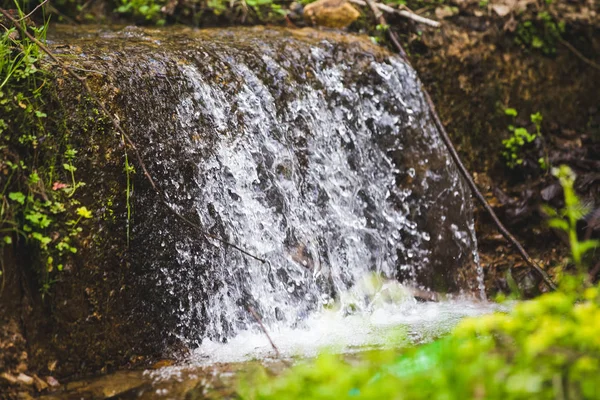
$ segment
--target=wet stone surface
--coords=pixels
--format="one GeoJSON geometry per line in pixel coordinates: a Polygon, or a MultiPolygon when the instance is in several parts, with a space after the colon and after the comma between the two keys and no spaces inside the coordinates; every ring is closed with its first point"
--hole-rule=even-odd
{"type": "Polygon", "coordinates": [[[87,35],[66,26],[50,38],[50,46],[74,68],[85,70],[95,89],[110,101],[108,105],[132,137],[150,173],[175,211],[202,226],[204,230],[269,261],[263,264],[187,226],[159,201],[139,168],[134,181],[134,215],[131,234],[129,279],[141,295],[131,312],[146,316],[148,324],[159,327],[163,341],[194,349],[205,338],[223,342],[256,323],[247,308],[253,307],[267,324],[276,322],[289,327],[299,326],[312,313],[331,303],[371,272],[417,286],[445,292],[480,295],[469,195],[430,121],[414,70],[364,38],[304,30],[265,29],[197,30],[174,28],[166,31],[127,27],[119,31],[92,30],[87,35]]]}

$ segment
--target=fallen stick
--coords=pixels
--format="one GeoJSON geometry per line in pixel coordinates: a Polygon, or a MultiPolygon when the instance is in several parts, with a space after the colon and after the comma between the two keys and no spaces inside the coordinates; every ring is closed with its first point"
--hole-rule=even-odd
{"type": "MultiPolygon", "coordinates": [[[[441,26],[441,23],[418,15],[414,13],[407,10],[400,10],[392,7],[385,4],[379,3],[374,3],[375,7],[380,10],[389,13],[393,14],[397,14],[405,18],[413,20],[413,21],[437,28],[441,26]]],[[[348,0],[352,3],[361,6],[367,6],[369,2],[362,0],[348,0]]]]}
{"type": "Polygon", "coordinates": [[[559,36],[558,41],[575,55],[582,61],[592,67],[598,70],[600,70],[600,65],[597,64],[593,61],[587,58],[572,45],[568,42],[560,37],[559,36]]]}
{"type": "Polygon", "coordinates": [[[129,147],[134,151],[136,158],[148,181],[162,202],[172,214],[207,238],[213,239],[240,252],[245,255],[263,263],[267,263],[266,259],[261,258],[227,241],[222,238],[207,232],[200,226],[177,212],[167,201],[161,189],[159,188],[150,174],[137,147],[130,137],[120,125],[119,121],[115,116],[111,115],[106,106],[91,89],[88,84],[86,78],[79,75],[55,56],[44,44],[32,35],[6,10],[0,8],[0,14],[4,15],[18,30],[34,43],[70,76],[79,82],[87,93],[94,101],[98,106],[104,115],[109,118],[116,132],[118,132],[129,147]]]}
{"type": "MultiPolygon", "coordinates": [[[[556,290],[557,287],[548,275],[529,255],[520,243],[501,222],[492,208],[478,188],[470,174],[462,162],[447,132],[438,115],[433,102],[428,92],[422,84],[421,87],[431,115],[443,141],[457,167],[469,186],[472,192],[480,203],[491,217],[501,234],[514,246],[525,262],[537,272],[548,287],[552,290],[556,290]]],[[[397,35],[389,28],[387,31],[394,45],[405,62],[412,67],[404,50],[398,39],[397,35]]],[[[387,25],[385,18],[383,14],[372,0],[366,0],[374,15],[379,24],[387,25]]]]}
{"type": "Polygon", "coordinates": [[[19,19],[18,22],[20,22],[24,20],[26,20],[37,11],[40,7],[45,6],[43,5],[49,1],[47,0],[45,0],[38,5],[28,14],[19,19]]]}
{"type": "Polygon", "coordinates": [[[291,365],[287,360],[283,359],[280,352],[278,348],[273,341],[263,323],[260,317],[256,312],[253,307],[247,305],[247,309],[256,321],[264,335],[266,336],[278,359],[283,362],[286,366],[290,367],[291,365]]]}

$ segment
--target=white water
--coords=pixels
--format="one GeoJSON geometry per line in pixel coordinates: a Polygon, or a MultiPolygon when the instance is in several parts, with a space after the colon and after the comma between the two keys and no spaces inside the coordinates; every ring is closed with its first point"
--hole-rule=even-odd
{"type": "MultiPolygon", "coordinates": [[[[466,301],[448,301],[440,303],[419,303],[407,301],[406,303],[379,309],[373,312],[346,316],[342,313],[324,311],[313,314],[306,320],[303,327],[295,329],[279,325],[270,325],[265,328],[283,358],[312,357],[321,352],[349,353],[362,351],[374,348],[392,348],[427,342],[446,334],[463,318],[477,316],[501,310],[498,305],[490,303],[477,303],[466,301]]],[[[226,343],[215,342],[207,338],[192,354],[187,362],[193,365],[239,362],[257,359],[267,360],[276,358],[275,353],[266,335],[258,327],[251,330],[243,331],[226,343]]]]}

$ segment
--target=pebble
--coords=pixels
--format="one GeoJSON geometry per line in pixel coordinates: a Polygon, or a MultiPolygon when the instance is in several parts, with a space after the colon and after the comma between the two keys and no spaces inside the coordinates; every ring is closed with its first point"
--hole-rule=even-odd
{"type": "Polygon", "coordinates": [[[29,386],[33,385],[34,381],[34,379],[30,376],[27,375],[23,373],[19,373],[19,374],[17,377],[17,381],[22,384],[29,386]]]}

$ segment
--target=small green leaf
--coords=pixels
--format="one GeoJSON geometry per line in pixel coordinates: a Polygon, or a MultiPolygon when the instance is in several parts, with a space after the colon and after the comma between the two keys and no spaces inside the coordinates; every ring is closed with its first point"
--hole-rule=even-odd
{"type": "Polygon", "coordinates": [[[557,211],[549,205],[543,204],[542,207],[543,212],[547,214],[548,216],[553,217],[558,217],[559,215],[557,211]]]}
{"type": "Polygon", "coordinates": [[[42,247],[46,247],[51,241],[51,238],[44,235],[38,232],[33,232],[32,235],[33,238],[37,240],[41,243],[42,247]]]}
{"type": "Polygon", "coordinates": [[[37,184],[39,182],[40,178],[37,172],[32,172],[34,173],[30,174],[29,179],[30,184],[37,184]]]}
{"type": "Polygon", "coordinates": [[[541,114],[542,113],[536,112],[538,113],[532,114],[530,116],[531,122],[535,124],[536,125],[541,125],[543,118],[541,114]]]}
{"type": "Polygon", "coordinates": [[[505,114],[505,115],[515,117],[518,115],[517,110],[513,108],[507,108],[504,110],[505,114]]]}
{"type": "Polygon", "coordinates": [[[70,172],[73,172],[77,170],[78,169],[74,166],[70,164],[64,163],[63,166],[64,169],[70,172]]]}
{"type": "Polygon", "coordinates": [[[558,218],[553,218],[548,221],[548,225],[553,228],[560,229],[564,231],[569,231],[569,224],[565,220],[558,218]]]}
{"type": "Polygon", "coordinates": [[[10,193],[9,194],[9,199],[13,200],[22,205],[24,204],[26,198],[24,194],[20,192],[12,192],[10,193]]]}
{"type": "Polygon", "coordinates": [[[78,215],[84,218],[92,218],[92,213],[85,207],[78,207],[76,211],[78,215]]]}
{"type": "Polygon", "coordinates": [[[70,160],[74,159],[77,153],[77,150],[73,149],[69,149],[65,151],[65,157],[70,160]]]}
{"type": "Polygon", "coordinates": [[[7,235],[8,236],[4,236],[3,241],[4,239],[5,244],[12,244],[12,237],[7,235]]]}
{"type": "Polygon", "coordinates": [[[580,254],[584,254],[589,251],[600,247],[600,240],[585,240],[587,241],[579,242],[577,244],[578,249],[580,253],[580,254]]]}

